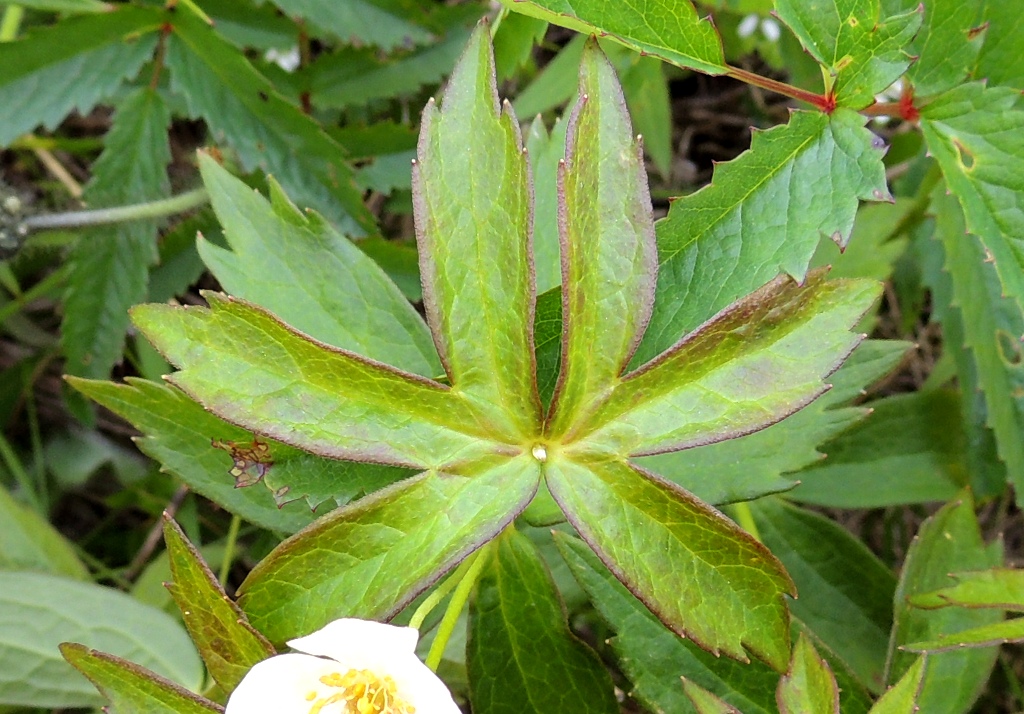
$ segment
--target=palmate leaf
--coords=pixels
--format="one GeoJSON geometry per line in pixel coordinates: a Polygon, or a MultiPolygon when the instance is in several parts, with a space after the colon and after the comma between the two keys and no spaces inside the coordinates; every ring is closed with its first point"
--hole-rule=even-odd
{"type": "Polygon", "coordinates": [[[501,0],[509,9],[587,34],[594,34],[610,38],[642,53],[655,56],[684,68],[697,70],[709,74],[719,74],[727,71],[721,40],[711,20],[700,17],[689,0],[649,0],[639,7],[631,3],[607,2],[600,0],[501,0]]]}
{"type": "Polygon", "coordinates": [[[1024,174],[1019,170],[1024,154],[1024,110],[1018,90],[998,87],[986,88],[982,83],[969,83],[956,88],[938,97],[922,109],[921,127],[929,149],[938,161],[950,191],[959,199],[965,215],[967,229],[979,238],[991,255],[1006,295],[1015,300],[1024,311],[1024,174]]]}
{"type": "Polygon", "coordinates": [[[995,85],[1024,88],[1024,33],[1024,17],[1013,3],[994,2],[990,0],[984,6],[984,20],[990,24],[986,31],[985,41],[981,51],[975,76],[979,79],[986,81],[990,86],[995,85]]]}
{"type": "Polygon", "coordinates": [[[780,564],[747,534],[684,490],[638,470],[627,462],[629,455],[723,440],[773,423],[822,392],[825,378],[858,342],[848,331],[875,298],[878,289],[865,281],[825,281],[816,273],[803,288],[787,278],[772,282],[754,298],[726,309],[657,362],[622,377],[647,322],[657,276],[654,236],[642,162],[612,67],[593,42],[583,52],[580,99],[571,119],[559,193],[565,296],[560,320],[566,336],[556,399],[543,417],[533,347],[535,289],[531,264],[529,171],[513,116],[498,105],[486,25],[477,29],[441,101],[426,108],[414,179],[417,236],[429,326],[446,372],[446,385],[316,342],[247,302],[209,294],[210,309],[146,306],[133,312],[137,325],[181,370],[169,379],[212,412],[259,435],[329,457],[423,469],[422,473],[340,509],[288,540],[253,570],[241,589],[241,604],[252,622],[277,643],[342,615],[388,618],[464,556],[499,532],[531,501],[543,478],[567,516],[620,578],[676,632],[688,634],[708,648],[746,661],[748,651],[782,671],[788,662],[789,634],[784,595],[792,587],[780,564]],[[678,423],[688,399],[698,405],[711,392],[701,431],[678,423]],[[754,389],[764,404],[747,399],[730,409],[725,400],[741,398],[733,380],[754,389]],[[660,408],[671,417],[655,430],[648,417],[660,408]]]}
{"type": "Polygon", "coordinates": [[[834,95],[838,105],[858,109],[873,103],[875,94],[885,89],[903,74],[913,60],[905,49],[920,28],[922,20],[920,7],[884,18],[881,0],[831,0],[821,3],[809,3],[798,0],[777,0],[775,5],[777,16],[793,30],[807,51],[821,63],[832,79],[829,93],[834,95]]]}
{"type": "Polygon", "coordinates": [[[0,146],[7,146],[15,139],[39,125],[52,129],[74,109],[85,116],[99,102],[113,94],[124,80],[134,75],[151,56],[156,45],[156,35],[164,16],[156,9],[123,5],[102,14],[92,14],[63,21],[51,27],[37,29],[20,41],[0,44],[0,66],[4,70],[0,82],[0,146]]]}
{"type": "Polygon", "coordinates": [[[824,659],[819,656],[814,647],[806,637],[801,635],[794,650],[789,672],[780,679],[777,691],[777,698],[780,714],[796,714],[807,712],[839,714],[839,693],[835,678],[824,659]]]}

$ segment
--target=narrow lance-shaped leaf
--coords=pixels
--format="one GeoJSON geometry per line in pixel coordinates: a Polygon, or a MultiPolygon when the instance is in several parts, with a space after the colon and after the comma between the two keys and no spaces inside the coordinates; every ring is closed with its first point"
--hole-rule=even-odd
{"type": "Polygon", "coordinates": [[[387,620],[463,558],[498,533],[522,511],[535,494],[540,478],[538,463],[526,455],[466,477],[425,472],[332,513],[281,544],[251,572],[240,589],[239,603],[257,628],[275,643],[312,632],[338,616],[387,620]]]}
{"type": "MultiPolygon", "coordinates": [[[[894,682],[913,666],[917,658],[914,654],[900,650],[900,646],[932,638],[941,633],[947,633],[1001,620],[1001,613],[992,611],[971,611],[955,608],[927,611],[912,607],[907,600],[919,594],[950,584],[948,573],[969,569],[981,569],[997,565],[1002,560],[999,541],[989,548],[983,542],[970,493],[965,491],[959,500],[948,504],[923,523],[909,550],[894,599],[895,620],[891,638],[887,669],[889,681],[894,682]]],[[[930,658],[921,688],[919,703],[921,711],[938,714],[967,711],[980,693],[988,679],[997,654],[994,650],[964,650],[930,658]]]]}
{"type": "Polygon", "coordinates": [[[593,40],[584,51],[580,72],[580,97],[569,120],[565,161],[559,168],[559,230],[562,248],[562,317],[564,325],[561,374],[556,389],[548,431],[551,437],[563,436],[588,409],[592,401],[618,379],[639,343],[649,318],[654,295],[657,258],[651,208],[641,146],[634,138],[623,96],[613,68],[593,40]]]}
{"type": "Polygon", "coordinates": [[[590,714],[616,714],[619,710],[608,671],[596,654],[571,633],[558,591],[542,559],[529,539],[514,529],[508,529],[499,537],[494,557],[481,578],[471,610],[467,651],[467,662],[473,708],[477,714],[543,714],[584,710],[590,714]]]}
{"type": "Polygon", "coordinates": [[[780,499],[761,499],[750,505],[761,540],[783,564],[798,588],[801,597],[790,603],[790,610],[815,636],[821,645],[830,648],[867,688],[878,693],[884,689],[884,665],[892,623],[892,605],[896,580],[889,567],[880,561],[863,543],[834,521],[811,511],[794,506],[780,499]]]}
{"type": "Polygon", "coordinates": [[[165,515],[164,536],[168,551],[173,582],[167,586],[182,613],[184,622],[204,661],[210,674],[224,692],[230,693],[254,665],[275,653],[274,649],[266,639],[249,625],[244,615],[235,603],[228,598],[223,589],[198,552],[175,522],[165,515]]]}
{"type": "Polygon", "coordinates": [[[510,9],[572,29],[584,34],[592,34],[610,38],[644,54],[649,54],[682,67],[713,75],[725,72],[727,68],[719,35],[711,21],[700,17],[689,0],[648,0],[640,5],[624,2],[606,2],[602,0],[501,0],[510,9]]]}
{"type": "Polygon", "coordinates": [[[973,572],[954,573],[950,575],[956,584],[933,592],[916,595],[909,600],[910,604],[916,607],[927,609],[934,609],[952,606],[974,608],[996,608],[1015,611],[1024,611],[1024,570],[998,568],[973,572]]]}
{"type": "Polygon", "coordinates": [[[284,321],[320,341],[378,360],[385,360],[402,370],[428,377],[439,376],[441,368],[425,322],[378,265],[316,214],[299,212],[271,177],[269,203],[205,154],[200,154],[200,170],[231,252],[200,237],[197,249],[226,292],[261,305],[281,317],[284,321]]]}
{"type": "Polygon", "coordinates": [[[530,174],[517,122],[508,103],[499,108],[488,26],[481,22],[456,67],[439,108],[429,101],[424,113],[413,178],[415,215],[425,307],[436,345],[454,389],[493,414],[494,426],[511,440],[535,434],[541,409],[536,391],[533,340],[534,290],[531,244],[532,217],[530,174]]]}
{"type": "MultiPolygon", "coordinates": [[[[158,259],[156,245],[158,221],[140,220],[84,231],[72,251],[61,336],[69,373],[93,377],[108,377],[112,366],[121,359],[126,331],[129,325],[127,309],[146,299],[149,268],[158,259]]],[[[86,188],[85,197],[91,207],[115,206],[165,198],[170,189],[166,168],[171,159],[167,135],[170,112],[160,94],[148,87],[130,93],[118,106],[104,151],[93,167],[93,179],[86,188]]]]}
{"type": "Polygon", "coordinates": [[[825,714],[839,714],[839,693],[834,675],[825,660],[820,657],[808,638],[801,634],[794,649],[789,672],[780,679],[776,696],[781,714],[800,714],[804,713],[825,714]]]}
{"type": "Polygon", "coordinates": [[[566,460],[557,456],[549,457],[544,473],[551,493],[572,524],[616,576],[670,628],[712,652],[746,661],[745,648],[780,671],[788,662],[789,620],[783,593],[793,594],[793,584],[778,561],[760,544],[733,523],[680,488],[618,460],[566,460]]]}
{"type": "Polygon", "coordinates": [[[904,644],[901,648],[909,652],[938,653],[963,651],[968,648],[993,649],[1003,644],[1024,642],[1024,618],[1018,617],[1013,619],[964,630],[939,634],[936,639],[904,644]]]}
{"type": "Polygon", "coordinates": [[[806,50],[820,62],[833,78],[832,90],[839,105],[859,109],[872,103],[875,94],[885,89],[901,76],[913,60],[905,49],[921,25],[922,15],[919,7],[890,17],[882,17],[883,8],[880,0],[831,0],[819,3],[809,3],[798,0],[776,0],[775,10],[780,19],[793,29],[806,50]]]}
{"type": "Polygon", "coordinates": [[[315,121],[280,96],[269,81],[256,70],[246,57],[185,5],[172,17],[173,33],[168,37],[165,58],[174,90],[184,97],[191,115],[204,119],[216,139],[232,146],[247,169],[260,168],[274,175],[298,204],[315,208],[340,228],[358,235],[376,232],[375,222],[365,206],[342,147],[327,135],[315,121]]]}
{"type": "Polygon", "coordinates": [[[219,714],[223,712],[223,708],[137,665],[123,659],[76,644],[66,643],[61,646],[61,654],[75,667],[91,680],[118,714],[219,714]]]}
{"type": "Polygon", "coordinates": [[[990,254],[1002,284],[1004,294],[1014,299],[1019,307],[1024,311],[1024,173],[1019,169],[1024,158],[1024,111],[1019,90],[999,87],[986,88],[982,83],[971,83],[956,88],[938,97],[922,109],[921,127],[929,149],[939,163],[949,188],[959,200],[964,211],[967,229],[981,240],[990,254]]]}
{"type": "Polygon", "coordinates": [[[679,686],[680,677],[713,693],[746,714],[777,714],[774,693],[779,673],[760,662],[740,663],[728,658],[714,656],[669,630],[603,566],[591,549],[578,539],[556,531],[554,540],[571,571],[601,615],[617,634],[609,641],[621,667],[633,686],[630,695],[652,711],[674,712],[687,710],[687,696],[679,686]]]}
{"type": "Polygon", "coordinates": [[[0,146],[7,146],[15,139],[39,125],[52,129],[74,109],[85,116],[99,102],[113,94],[126,79],[132,77],[151,56],[156,45],[156,33],[163,20],[163,14],[155,8],[121,5],[106,12],[64,20],[52,26],[36,28],[20,41],[0,44],[0,67],[4,67],[0,87],[0,146]]]}
{"type": "Polygon", "coordinates": [[[765,131],[754,131],[751,149],[732,161],[717,167],[712,183],[694,194],[674,200],[667,217],[656,224],[660,265],[655,305],[650,325],[633,363],[634,368],[655,357],[724,308],[772,280],[782,271],[801,281],[822,235],[830,236],[841,246],[845,246],[853,227],[859,200],[891,200],[885,181],[882,142],[864,127],[865,118],[842,108],[829,117],[822,113],[794,112],[788,124],[765,131]]]}
{"type": "Polygon", "coordinates": [[[214,293],[206,293],[211,309],[145,305],[133,309],[135,323],[168,359],[182,369],[168,379],[213,412],[235,423],[283,442],[327,457],[424,468],[458,464],[488,453],[506,452],[511,448],[488,441],[486,429],[460,397],[442,385],[310,340],[255,306],[214,293]]]}
{"type": "Polygon", "coordinates": [[[824,272],[811,275],[803,288],[784,275],[721,313],[661,357],[624,378],[592,415],[575,427],[571,436],[581,442],[571,448],[610,452],[623,455],[642,455],[682,449],[740,436],[782,419],[820,395],[826,387],[821,380],[837,368],[862,338],[847,331],[876,299],[880,288],[869,281],[826,281],[824,272]]]}

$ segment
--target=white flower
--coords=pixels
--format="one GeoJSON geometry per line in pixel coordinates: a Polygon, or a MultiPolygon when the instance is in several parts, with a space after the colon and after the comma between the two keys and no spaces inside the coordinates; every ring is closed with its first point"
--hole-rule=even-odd
{"type": "Polygon", "coordinates": [[[312,634],[287,643],[299,653],[277,655],[255,665],[230,696],[225,714],[461,714],[446,687],[414,654],[419,632],[415,629],[356,619],[339,619],[312,634]]]}

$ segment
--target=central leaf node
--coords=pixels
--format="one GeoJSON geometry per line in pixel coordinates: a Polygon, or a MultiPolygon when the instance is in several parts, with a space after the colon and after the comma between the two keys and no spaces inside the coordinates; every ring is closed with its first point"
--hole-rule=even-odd
{"type": "Polygon", "coordinates": [[[534,445],[531,451],[532,456],[539,462],[542,463],[546,462],[548,454],[546,446],[542,444],[534,445]]]}

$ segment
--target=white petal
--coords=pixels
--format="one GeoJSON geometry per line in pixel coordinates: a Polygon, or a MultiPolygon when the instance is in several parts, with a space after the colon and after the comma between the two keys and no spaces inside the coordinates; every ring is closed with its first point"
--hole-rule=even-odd
{"type": "Polygon", "coordinates": [[[371,621],[352,618],[343,618],[330,623],[320,630],[304,637],[289,641],[289,645],[298,651],[330,658],[342,663],[354,662],[387,661],[394,657],[414,655],[419,635],[415,628],[399,627],[371,621]]]}
{"type": "Polygon", "coordinates": [[[738,24],[737,33],[740,38],[745,38],[751,36],[757,28],[759,23],[759,16],[755,14],[749,14],[738,24]]]}
{"type": "Polygon", "coordinates": [[[414,706],[418,714],[461,714],[461,711],[455,703],[446,685],[415,656],[411,661],[403,659],[388,673],[396,683],[398,695],[414,706]]]}
{"type": "Polygon", "coordinates": [[[336,662],[304,654],[285,654],[272,657],[255,665],[231,694],[227,704],[225,714],[262,714],[266,712],[276,714],[308,714],[311,704],[308,695],[312,692],[322,693],[325,688],[319,678],[339,670],[336,662]]]}
{"type": "Polygon", "coordinates": [[[781,36],[781,30],[778,22],[771,18],[764,18],[761,23],[761,28],[762,32],[767,39],[772,42],[777,42],[781,36]]]}

